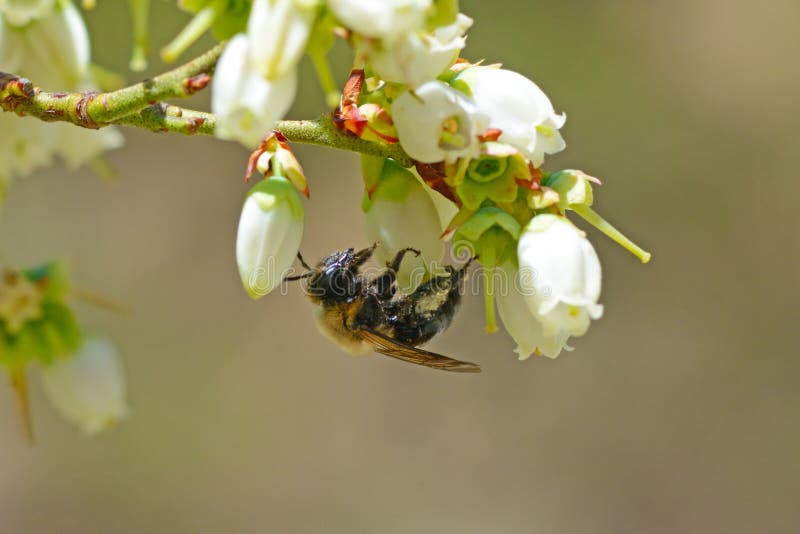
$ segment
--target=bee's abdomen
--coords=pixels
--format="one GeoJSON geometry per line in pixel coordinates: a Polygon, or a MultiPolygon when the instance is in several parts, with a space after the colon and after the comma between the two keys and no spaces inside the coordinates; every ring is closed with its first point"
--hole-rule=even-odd
{"type": "Polygon", "coordinates": [[[415,346],[426,342],[449,327],[460,304],[460,295],[458,284],[448,289],[436,291],[427,291],[422,287],[395,305],[389,316],[389,322],[394,331],[394,337],[404,343],[415,346]]]}

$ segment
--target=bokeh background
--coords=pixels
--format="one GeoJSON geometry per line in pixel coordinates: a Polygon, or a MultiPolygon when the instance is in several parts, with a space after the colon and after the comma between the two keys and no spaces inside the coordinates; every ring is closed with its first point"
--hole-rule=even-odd
{"type": "MultiPolygon", "coordinates": [[[[240,288],[233,254],[235,230],[246,185],[241,180],[246,150],[223,141],[127,131],[127,147],[108,156],[120,176],[106,184],[86,170],[72,173],[53,167],[14,185],[0,223],[2,260],[23,266],[56,257],[70,258],[77,282],[127,304],[136,311],[128,318],[81,307],[84,323],[112,335],[125,353],[132,410],[130,420],[94,439],[86,439],[57,416],[32,379],[37,445],[23,441],[10,388],[0,385],[0,533],[79,532],[452,532],[457,533],[800,532],[799,332],[800,238],[798,233],[800,81],[798,66],[800,5],[794,0],[555,1],[463,0],[462,9],[476,19],[465,56],[501,62],[535,79],[570,117],[564,130],[568,151],[548,160],[549,168],[579,167],[605,180],[596,194],[598,209],[655,254],[647,267],[596,232],[589,230],[604,265],[604,317],[560,359],[517,362],[506,334],[484,335],[481,298],[469,296],[451,330],[431,345],[436,350],[483,364],[481,376],[451,376],[377,357],[349,358],[316,332],[310,305],[299,291],[252,303],[240,288]]],[[[298,146],[312,189],[303,254],[314,259],[338,247],[364,245],[359,210],[361,191],[356,155],[298,146]]],[[[124,70],[129,36],[127,9],[108,0],[87,16],[98,63],[124,70]]],[[[153,43],[165,43],[187,20],[169,1],[153,2],[153,43]]],[[[293,117],[312,117],[323,110],[319,88],[308,66],[293,117]]],[[[341,78],[347,73],[347,51],[340,47],[336,58],[341,78]]],[[[152,74],[162,68],[153,54],[152,74]]]]}

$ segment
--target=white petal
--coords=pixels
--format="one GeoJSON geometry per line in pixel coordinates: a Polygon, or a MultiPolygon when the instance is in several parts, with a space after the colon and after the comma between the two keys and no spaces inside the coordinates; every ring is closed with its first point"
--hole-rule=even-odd
{"type": "Polygon", "coordinates": [[[293,0],[254,0],[248,21],[247,34],[251,44],[250,49],[251,58],[262,76],[270,80],[280,79],[295,68],[305,48],[317,9],[301,6],[293,0]]]}
{"type": "MultiPolygon", "coordinates": [[[[390,262],[400,249],[411,247],[420,250],[420,256],[416,257],[412,254],[406,254],[397,277],[400,290],[406,291],[413,290],[432,271],[439,265],[444,253],[444,243],[440,238],[442,230],[437,209],[427,190],[416,179],[409,176],[407,189],[401,197],[397,198],[384,194],[380,183],[375,190],[369,208],[364,214],[364,220],[368,242],[379,242],[380,246],[375,250],[375,258],[382,263],[390,262]]],[[[392,189],[396,188],[398,184],[392,184],[392,189]]]]}
{"type": "Polygon", "coordinates": [[[489,120],[466,96],[440,81],[430,81],[419,87],[414,96],[408,92],[401,94],[393,103],[391,109],[401,146],[415,160],[425,163],[432,163],[442,161],[453,161],[459,157],[476,155],[478,150],[477,136],[485,130],[489,120]],[[443,124],[453,121],[457,124],[457,133],[463,141],[460,145],[442,142],[443,124]]]}
{"type": "Polygon", "coordinates": [[[128,413],[126,398],[126,385],[120,357],[115,347],[109,341],[98,339],[88,339],[77,353],[71,357],[61,359],[42,369],[42,379],[45,391],[55,406],[65,418],[76,424],[88,434],[94,434],[124,418],[128,413]]]}
{"type": "Polygon", "coordinates": [[[515,350],[521,360],[527,359],[531,354],[539,353],[551,358],[556,358],[565,347],[568,337],[566,332],[561,331],[546,335],[538,318],[531,313],[524,297],[520,292],[518,274],[514,268],[509,266],[504,266],[499,269],[507,282],[502,285],[496,295],[496,300],[499,314],[505,328],[519,346],[515,350]]]}
{"type": "Polygon", "coordinates": [[[364,36],[378,38],[389,41],[408,32],[421,29],[425,21],[426,10],[431,6],[433,0],[328,0],[329,7],[340,21],[348,28],[364,36]]]}
{"type": "Polygon", "coordinates": [[[55,0],[0,0],[0,11],[6,18],[9,24],[16,26],[23,26],[36,19],[47,16],[54,8],[55,0]]]}
{"type": "Polygon", "coordinates": [[[291,70],[282,78],[270,82],[265,80],[254,67],[249,57],[250,44],[245,34],[239,34],[229,42],[218,63],[212,84],[212,110],[218,115],[218,126],[215,134],[220,138],[238,141],[253,149],[274,126],[276,121],[283,117],[293,102],[297,85],[297,75],[295,70],[291,70]]]}
{"type": "Polygon", "coordinates": [[[490,117],[490,127],[502,130],[499,140],[512,145],[520,151],[537,166],[541,165],[545,154],[556,153],[566,147],[558,131],[563,125],[566,117],[555,113],[553,106],[546,94],[533,82],[520,74],[512,71],[490,67],[472,67],[459,74],[459,79],[465,81],[472,91],[472,95],[478,107],[490,117]]]}

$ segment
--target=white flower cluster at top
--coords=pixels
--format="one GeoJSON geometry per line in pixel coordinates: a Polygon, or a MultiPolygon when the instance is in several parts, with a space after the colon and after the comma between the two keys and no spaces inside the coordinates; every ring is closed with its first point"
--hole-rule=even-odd
{"type": "MultiPolygon", "coordinates": [[[[520,359],[535,353],[557,357],[571,336],[582,336],[604,310],[600,304],[601,266],[590,241],[565,216],[568,209],[581,215],[646,261],[650,258],[591,210],[591,183],[599,181],[578,171],[545,172],[542,168],[546,156],[562,151],[566,146],[560,131],[567,117],[557,112],[548,97],[531,79],[496,65],[471,64],[460,57],[472,19],[458,12],[457,1],[411,0],[254,0],[245,32],[234,37],[222,55],[214,81],[213,108],[220,120],[218,135],[254,148],[292,105],[297,86],[297,64],[304,51],[319,62],[319,50],[329,32],[346,38],[355,51],[354,68],[333,118],[344,132],[378,143],[399,143],[416,167],[408,169],[389,161],[364,158],[365,201],[363,205],[368,238],[382,242],[377,255],[383,260],[409,245],[422,250],[421,257],[407,262],[399,280],[410,280],[408,269],[426,268],[443,257],[443,236],[453,236],[456,250],[467,248],[489,272],[486,286],[487,330],[494,330],[494,301],[507,330],[517,342],[520,359]],[[490,279],[499,272],[513,282],[497,292],[490,279]]],[[[302,237],[303,204],[285,169],[300,169],[296,162],[288,167],[261,165],[267,181],[256,186],[247,199],[240,224],[237,253],[243,283],[251,296],[259,297],[274,289],[291,266],[302,237]]],[[[277,154],[284,149],[273,139],[259,149],[277,154]]]]}

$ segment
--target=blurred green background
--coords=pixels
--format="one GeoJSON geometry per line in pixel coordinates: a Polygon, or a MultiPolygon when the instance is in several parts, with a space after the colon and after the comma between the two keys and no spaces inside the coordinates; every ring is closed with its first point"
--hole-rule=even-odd
{"type": "MultiPolygon", "coordinates": [[[[647,267],[596,232],[589,231],[603,263],[605,316],[560,359],[517,362],[506,334],[484,335],[481,298],[469,296],[452,328],[431,347],[484,365],[481,376],[448,375],[378,357],[353,358],[339,351],[315,331],[310,305],[299,291],[251,302],[240,286],[233,253],[235,232],[244,192],[245,150],[229,142],[126,130],[128,146],[108,156],[120,178],[108,185],[86,170],[72,174],[56,167],[14,184],[0,224],[1,259],[22,266],[57,257],[70,258],[77,282],[132,306],[135,315],[125,318],[81,307],[83,322],[114,337],[126,355],[132,417],[96,439],[85,439],[54,413],[33,376],[32,398],[38,441],[32,448],[23,441],[10,388],[0,385],[0,533],[77,532],[455,532],[459,533],[800,532],[799,332],[800,256],[797,210],[800,137],[799,3],[795,0],[555,1],[463,0],[461,8],[475,19],[465,57],[500,62],[535,79],[569,117],[564,133],[569,148],[548,161],[548,168],[578,167],[605,180],[596,194],[596,208],[655,254],[647,267]]],[[[339,247],[365,245],[360,218],[361,187],[356,155],[298,146],[312,188],[302,253],[312,259],[339,247]]],[[[107,0],[87,16],[97,62],[121,70],[127,63],[129,32],[127,8],[107,0]]],[[[153,44],[162,45],[188,20],[167,0],[153,2],[153,44]]],[[[291,117],[311,117],[323,110],[320,90],[306,65],[301,93],[291,117]]],[[[340,78],[347,74],[347,51],[336,49],[340,78]]],[[[162,69],[153,53],[150,75],[162,69]]]]}

